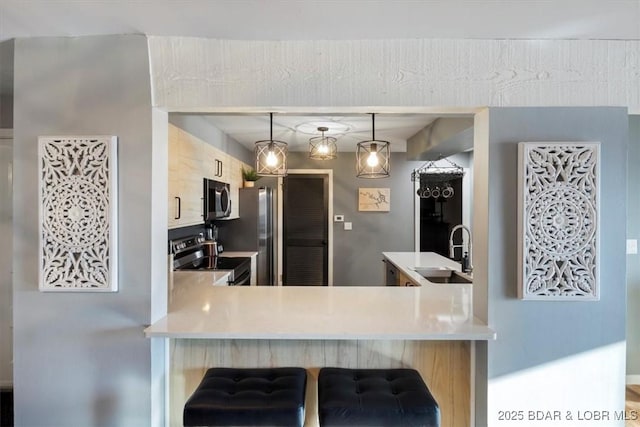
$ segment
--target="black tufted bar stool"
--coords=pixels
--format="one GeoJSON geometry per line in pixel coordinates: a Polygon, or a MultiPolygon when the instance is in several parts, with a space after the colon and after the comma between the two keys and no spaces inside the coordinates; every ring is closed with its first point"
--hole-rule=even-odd
{"type": "Polygon", "coordinates": [[[351,426],[407,426],[440,427],[440,413],[438,405],[418,372],[412,369],[362,369],[322,368],[319,373],[318,382],[318,412],[321,427],[351,426]]]}
{"type": "Polygon", "coordinates": [[[210,368],[206,373],[198,387],[185,404],[183,415],[183,426],[303,426],[305,417],[306,370],[302,368],[264,368],[256,369],[220,368],[210,368]]]}

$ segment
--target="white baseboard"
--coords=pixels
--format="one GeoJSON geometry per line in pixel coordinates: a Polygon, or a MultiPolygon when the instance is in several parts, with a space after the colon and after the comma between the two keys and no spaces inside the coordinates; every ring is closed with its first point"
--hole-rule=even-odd
{"type": "Polygon", "coordinates": [[[626,375],[626,384],[640,384],[640,375],[626,375]]]}

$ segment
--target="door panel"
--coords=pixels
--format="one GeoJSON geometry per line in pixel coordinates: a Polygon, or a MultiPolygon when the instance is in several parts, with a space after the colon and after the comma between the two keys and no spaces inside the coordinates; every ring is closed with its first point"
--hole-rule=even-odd
{"type": "Polygon", "coordinates": [[[284,211],[283,224],[283,285],[328,285],[328,177],[324,175],[302,175],[288,175],[283,181],[283,207],[284,211]]]}

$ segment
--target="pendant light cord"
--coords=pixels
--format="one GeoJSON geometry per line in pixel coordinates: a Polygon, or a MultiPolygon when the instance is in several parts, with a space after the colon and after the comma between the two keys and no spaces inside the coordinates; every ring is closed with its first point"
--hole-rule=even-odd
{"type": "Polygon", "coordinates": [[[273,113],[270,113],[270,141],[273,141],[273,113]]]}
{"type": "Polygon", "coordinates": [[[376,141],[375,140],[375,113],[372,113],[372,140],[376,141]]]}

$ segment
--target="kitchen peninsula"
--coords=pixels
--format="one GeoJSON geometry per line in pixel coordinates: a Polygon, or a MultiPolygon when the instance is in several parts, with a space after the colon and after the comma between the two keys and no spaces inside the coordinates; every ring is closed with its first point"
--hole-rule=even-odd
{"type": "MultiPolygon", "coordinates": [[[[471,402],[471,378],[470,341],[495,339],[495,332],[472,315],[472,284],[433,284],[421,278],[420,286],[406,287],[385,286],[321,287],[290,286],[284,287],[232,287],[207,285],[200,282],[182,282],[173,288],[169,314],[146,329],[147,337],[168,337],[171,350],[169,384],[171,426],[181,425],[182,407],[208,367],[217,366],[241,367],[298,366],[307,368],[311,374],[309,382],[306,425],[316,425],[315,398],[315,377],[319,368],[325,366],[372,368],[412,367],[420,372],[439,402],[442,413],[442,426],[469,426],[471,402]]],[[[400,263],[397,252],[384,255],[400,263]]]]}

